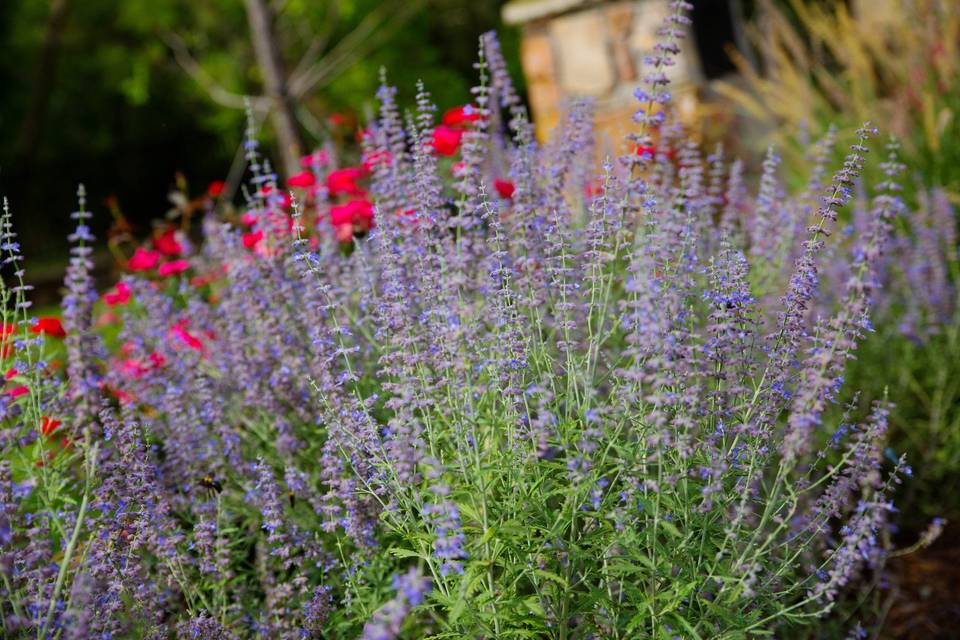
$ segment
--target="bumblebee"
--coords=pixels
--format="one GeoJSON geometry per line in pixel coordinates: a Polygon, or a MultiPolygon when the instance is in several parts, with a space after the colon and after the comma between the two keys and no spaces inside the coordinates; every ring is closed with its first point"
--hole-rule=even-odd
{"type": "Polygon", "coordinates": [[[208,490],[214,491],[219,494],[223,489],[222,485],[214,476],[207,474],[202,477],[199,481],[200,486],[208,490]]]}
{"type": "Polygon", "coordinates": [[[296,497],[293,491],[291,489],[287,494],[291,508],[295,508],[296,497]]]}

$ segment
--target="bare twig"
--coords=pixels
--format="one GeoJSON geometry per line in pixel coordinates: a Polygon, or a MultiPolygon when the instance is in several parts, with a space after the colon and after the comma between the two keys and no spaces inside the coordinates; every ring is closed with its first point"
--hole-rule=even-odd
{"type": "MultiPolygon", "coordinates": [[[[214,80],[202,67],[190,52],[188,47],[182,37],[171,31],[160,31],[159,36],[172,52],[176,61],[216,103],[229,108],[240,109],[245,109],[244,96],[227,90],[214,80]]],[[[262,96],[254,96],[250,98],[254,109],[259,112],[263,112],[269,109],[269,100],[262,96]]]]}
{"type": "Polygon", "coordinates": [[[377,10],[371,13],[349,34],[342,39],[327,55],[299,73],[291,76],[290,84],[291,92],[294,96],[301,97],[314,88],[321,82],[335,76],[334,72],[346,69],[358,59],[371,51],[400,27],[423,5],[423,0],[404,3],[393,15],[383,19],[381,14],[387,13],[396,7],[396,3],[384,4],[377,10]]]}

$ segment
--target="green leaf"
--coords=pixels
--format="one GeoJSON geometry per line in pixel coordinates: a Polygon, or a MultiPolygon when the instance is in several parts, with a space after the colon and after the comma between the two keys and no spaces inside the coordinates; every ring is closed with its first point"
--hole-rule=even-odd
{"type": "Polygon", "coordinates": [[[400,558],[421,558],[426,559],[422,554],[412,551],[408,549],[393,547],[388,550],[389,553],[394,556],[400,558]]]}
{"type": "Polygon", "coordinates": [[[546,579],[556,582],[566,589],[569,587],[567,580],[560,576],[555,573],[544,570],[539,569],[535,569],[534,573],[546,579]]]}

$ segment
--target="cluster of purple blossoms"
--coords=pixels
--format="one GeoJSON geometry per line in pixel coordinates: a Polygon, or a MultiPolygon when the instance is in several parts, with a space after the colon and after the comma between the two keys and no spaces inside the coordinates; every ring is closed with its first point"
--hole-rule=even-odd
{"type": "MultiPolygon", "coordinates": [[[[0,614],[10,633],[63,631],[65,637],[295,638],[360,637],[371,640],[437,632],[449,636],[660,637],[662,629],[690,629],[701,638],[776,632],[780,624],[827,615],[864,573],[882,568],[891,489],[906,468],[883,457],[888,407],[879,402],[865,419],[834,416],[845,397],[844,368],[870,326],[870,314],[887,281],[899,277],[927,284],[915,328],[955,304],[949,280],[934,264],[897,274],[889,257],[898,251],[947,252],[929,229],[945,220],[949,205],[935,194],[913,218],[898,197],[896,148],[890,147],[886,182],[872,187],[859,181],[875,132],[865,125],[832,180],[826,165],[833,136],[814,147],[810,180],[800,195],[787,195],[777,177],[777,152],[768,153],[756,198],[749,198],[742,164],[699,149],[670,118],[669,73],[687,28],[688,3],[673,2],[645,78],[627,154],[598,168],[590,102],[574,102],[549,143],[537,142],[493,34],[482,36],[476,104],[461,110],[460,163],[436,148],[435,106],[420,86],[415,112],[403,118],[393,87],[381,87],[379,113],[363,140],[375,220],[346,239],[329,224],[335,184],[322,185],[285,211],[281,190],[252,133],[245,144],[251,188],[244,206],[254,237],[210,209],[182,257],[193,272],[160,286],[151,276],[126,277],[117,348],[108,353],[95,328],[86,213],[79,214],[65,310],[68,332],[66,386],[32,368],[32,394],[2,403],[0,525],[0,614]],[[30,458],[46,408],[54,408],[74,440],[39,467],[30,458]],[[859,189],[873,197],[855,207],[856,231],[838,244],[836,230],[859,189]],[[918,233],[889,241],[893,220],[909,218],[918,233]],[[29,462],[29,480],[14,479],[8,458],[29,462]]],[[[14,348],[29,356],[40,344],[20,339],[14,348]]],[[[4,227],[4,256],[19,255],[4,227]]]]}

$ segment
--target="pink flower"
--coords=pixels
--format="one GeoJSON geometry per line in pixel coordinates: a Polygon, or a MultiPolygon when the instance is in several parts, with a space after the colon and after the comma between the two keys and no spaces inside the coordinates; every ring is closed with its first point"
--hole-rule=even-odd
{"type": "Polygon", "coordinates": [[[67,335],[59,319],[55,317],[42,317],[31,327],[31,331],[36,334],[45,334],[54,337],[63,338],[67,335]]]}
{"type": "Polygon", "coordinates": [[[454,128],[444,125],[439,125],[434,129],[431,144],[436,153],[442,156],[451,156],[455,154],[460,144],[464,132],[462,129],[454,128]]]}
{"type": "Polygon", "coordinates": [[[158,274],[162,277],[166,277],[182,273],[190,268],[190,261],[183,259],[163,263],[158,270],[158,274]]]}
{"type": "Polygon", "coordinates": [[[291,188],[306,189],[316,185],[316,177],[312,171],[304,171],[291,176],[287,180],[287,186],[291,188]]]}
{"type": "Polygon", "coordinates": [[[183,247],[176,237],[177,233],[176,229],[171,227],[153,240],[154,247],[162,254],[166,256],[175,256],[180,255],[183,251],[183,247]]]}
{"type": "Polygon", "coordinates": [[[451,166],[451,172],[453,176],[458,178],[463,176],[465,172],[467,167],[466,163],[462,161],[458,161],[451,166]]]}
{"type": "Polygon", "coordinates": [[[128,285],[124,282],[119,282],[117,284],[112,292],[105,293],[103,297],[105,303],[109,306],[114,306],[126,304],[130,299],[132,293],[128,285]]]}
{"type": "Polygon", "coordinates": [[[133,256],[127,261],[127,268],[132,271],[148,271],[154,269],[158,264],[160,257],[159,252],[145,249],[139,246],[134,252],[133,256]]]}
{"type": "Polygon", "coordinates": [[[10,389],[5,392],[5,394],[14,399],[15,399],[29,393],[29,387],[24,385],[20,385],[10,389]]]}
{"type": "Polygon", "coordinates": [[[472,123],[481,119],[481,115],[475,106],[470,104],[450,108],[443,116],[441,124],[452,127],[461,126],[472,123]]]}
{"type": "Polygon", "coordinates": [[[511,198],[515,191],[515,186],[511,181],[501,180],[495,180],[494,185],[496,190],[501,197],[507,199],[511,198]]]}
{"type": "Polygon", "coordinates": [[[257,222],[258,218],[255,212],[248,211],[241,215],[241,221],[244,225],[251,226],[257,222]]]}

